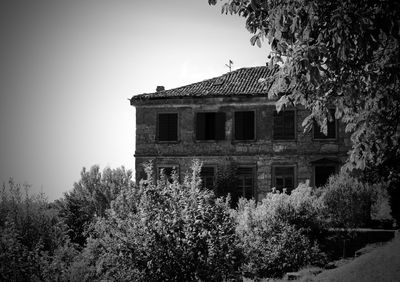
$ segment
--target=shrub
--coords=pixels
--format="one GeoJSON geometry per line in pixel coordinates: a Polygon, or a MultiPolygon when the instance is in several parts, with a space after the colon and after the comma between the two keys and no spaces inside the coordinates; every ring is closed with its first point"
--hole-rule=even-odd
{"type": "Polygon", "coordinates": [[[303,184],[293,191],[291,195],[277,193],[269,193],[261,203],[257,204],[252,200],[248,201],[244,199],[240,199],[236,217],[238,240],[239,247],[243,250],[245,259],[242,268],[243,274],[247,277],[279,277],[289,271],[294,271],[305,265],[321,262],[323,263],[325,258],[319,249],[316,240],[313,238],[320,227],[320,221],[318,216],[321,207],[317,197],[312,192],[313,189],[303,184]]]}
{"type": "MultiPolygon", "coordinates": [[[[87,265],[95,270],[88,279],[100,279],[142,281],[162,281],[166,280],[183,281],[203,280],[212,281],[221,281],[235,275],[239,257],[235,245],[235,232],[234,219],[230,216],[229,201],[215,198],[213,192],[206,189],[201,189],[201,181],[199,175],[201,165],[194,161],[191,173],[186,176],[182,184],[178,183],[177,174],[172,175],[172,183],[163,175],[157,182],[153,180],[151,164],[146,167],[147,179],[140,182],[140,195],[136,204],[132,205],[117,206],[113,203],[106,218],[99,218],[93,226],[87,247],[84,251],[87,265]]],[[[128,203],[124,200],[117,198],[117,202],[128,203]]]]}
{"type": "Polygon", "coordinates": [[[327,224],[332,227],[352,228],[359,227],[366,227],[371,225],[371,219],[382,220],[391,220],[388,194],[384,184],[379,184],[371,185],[360,181],[346,173],[341,173],[331,177],[325,187],[321,187],[321,199],[325,207],[325,212],[327,224]]]}

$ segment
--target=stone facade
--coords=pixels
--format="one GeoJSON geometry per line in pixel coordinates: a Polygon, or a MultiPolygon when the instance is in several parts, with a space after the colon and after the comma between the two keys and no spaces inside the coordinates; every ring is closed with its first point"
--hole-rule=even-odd
{"type": "Polygon", "coordinates": [[[341,163],[346,159],[348,151],[351,145],[349,138],[344,131],[344,127],[336,122],[336,131],[335,138],[323,140],[314,139],[313,132],[303,133],[302,122],[307,115],[307,111],[300,108],[292,109],[295,113],[295,139],[286,141],[275,140],[273,135],[275,103],[264,96],[238,96],[232,95],[223,97],[214,96],[208,97],[174,97],[158,99],[138,99],[130,102],[136,107],[136,149],[135,156],[137,181],[144,177],[143,164],[151,159],[156,168],[167,166],[175,166],[181,176],[189,169],[193,159],[198,159],[202,161],[204,166],[212,166],[218,170],[233,164],[237,166],[252,167],[254,172],[254,179],[252,196],[258,200],[262,199],[277,182],[274,178],[274,167],[292,167],[294,186],[309,179],[314,186],[316,177],[316,166],[330,165],[338,169],[341,163]],[[225,112],[225,140],[200,141],[196,139],[196,114],[202,112],[225,112]],[[254,140],[246,141],[237,141],[234,137],[234,115],[235,111],[254,111],[255,135],[254,140]],[[161,113],[178,113],[178,137],[176,141],[157,141],[157,116],[161,113]]]}

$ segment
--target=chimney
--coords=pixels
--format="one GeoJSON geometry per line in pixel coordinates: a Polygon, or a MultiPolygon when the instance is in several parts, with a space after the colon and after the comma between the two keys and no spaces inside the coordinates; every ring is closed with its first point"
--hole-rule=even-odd
{"type": "Polygon", "coordinates": [[[163,86],[157,86],[156,88],[156,92],[164,91],[165,89],[165,87],[163,86]]]}

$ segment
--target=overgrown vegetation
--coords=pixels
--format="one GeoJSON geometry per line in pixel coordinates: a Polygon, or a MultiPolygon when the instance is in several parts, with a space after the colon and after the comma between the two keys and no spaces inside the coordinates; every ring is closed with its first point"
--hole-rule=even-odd
{"type": "Polygon", "coordinates": [[[154,179],[151,165],[146,167],[147,178],[135,186],[132,182],[130,171],[105,169],[101,177],[97,166],[88,175],[84,169],[79,184],[60,201],[48,203],[43,195],[32,196],[22,191],[22,186],[11,181],[1,190],[0,221],[0,280],[11,281],[95,281],[99,280],[120,281],[205,281],[224,281],[244,276],[253,278],[276,277],[310,264],[323,266],[329,257],[324,244],[327,228],[368,226],[372,219],[390,221],[388,198],[384,184],[379,187],[362,183],[346,174],[332,177],[325,188],[316,189],[309,187],[308,183],[301,184],[290,195],[278,192],[270,193],[259,204],[252,200],[240,199],[237,208],[232,209],[228,198],[216,197],[213,191],[203,188],[199,176],[201,164],[195,160],[191,171],[180,184],[177,175],[173,174],[172,181],[164,175],[159,179],[154,179]],[[90,216],[79,234],[69,232],[76,216],[76,225],[82,226],[79,213],[66,213],[65,209],[72,193],[87,197],[80,204],[90,202],[87,212],[90,216]],[[102,191],[102,195],[113,195],[108,202],[104,197],[88,197],[97,194],[93,191],[102,191]],[[83,243],[70,241],[77,235],[84,237],[83,243]],[[88,183],[97,183],[90,195],[88,183]]]}

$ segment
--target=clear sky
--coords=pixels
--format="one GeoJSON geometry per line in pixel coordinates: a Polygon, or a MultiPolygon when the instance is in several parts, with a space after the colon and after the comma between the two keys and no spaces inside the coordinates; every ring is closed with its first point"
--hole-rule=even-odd
{"type": "Polygon", "coordinates": [[[32,0],[0,0],[0,178],[2,182],[12,176],[18,183],[29,182],[34,192],[42,190],[52,201],[73,188],[73,183],[79,180],[82,168],[98,164],[102,169],[107,166],[113,168],[121,166],[134,170],[135,111],[127,99],[136,94],[155,91],[157,85],[163,85],[169,89],[221,75],[229,70],[225,65],[231,59],[234,63],[233,68],[264,65],[269,51],[266,42],[263,48],[251,46],[249,40],[251,36],[244,27],[244,19],[237,16],[221,15],[220,7],[209,6],[207,0],[32,0]]]}

